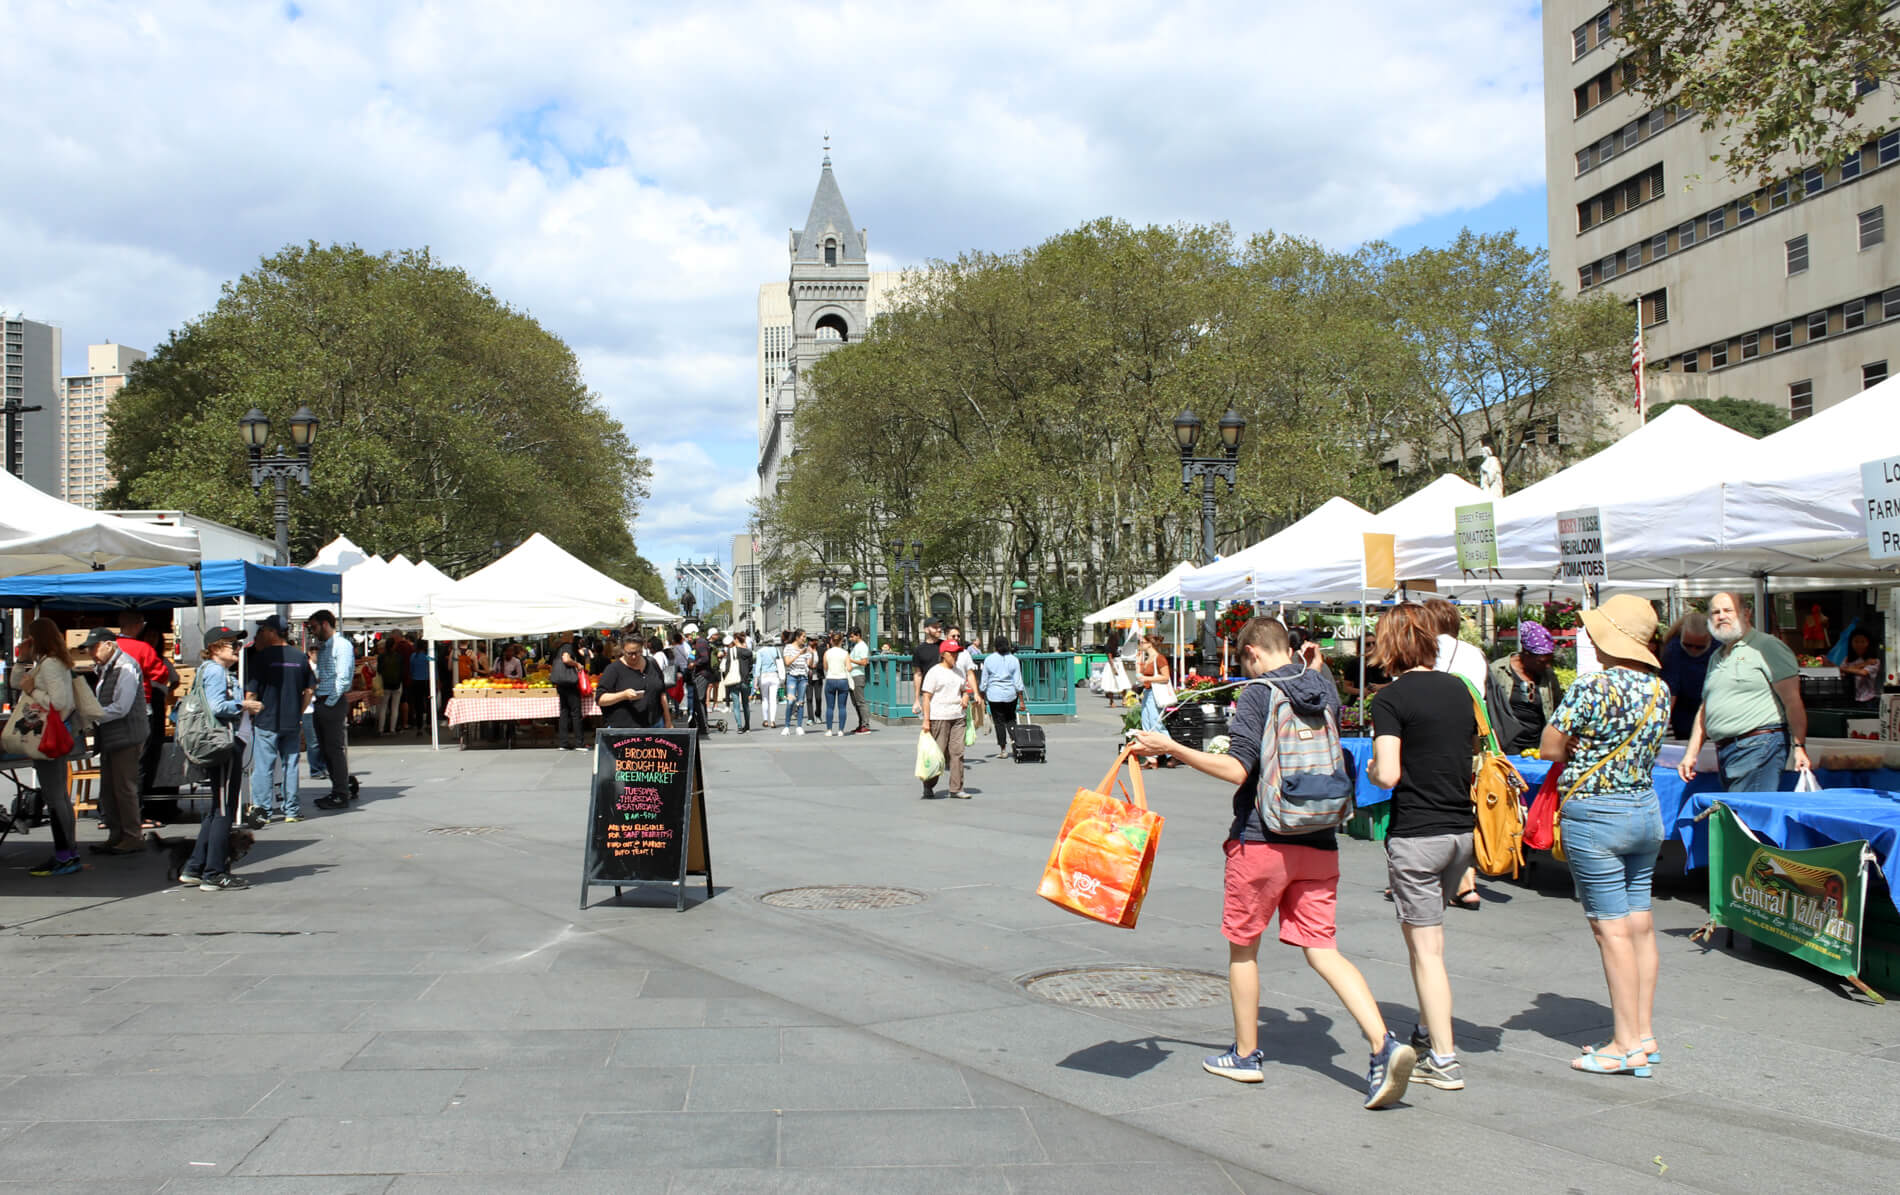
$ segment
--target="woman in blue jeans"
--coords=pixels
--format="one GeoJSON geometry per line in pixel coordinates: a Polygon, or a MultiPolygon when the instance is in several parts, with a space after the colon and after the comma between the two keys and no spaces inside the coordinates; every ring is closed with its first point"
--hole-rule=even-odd
{"type": "Polygon", "coordinates": [[[1652,1023],[1659,959],[1651,908],[1652,871],[1665,833],[1652,777],[1655,758],[1667,730],[1671,694],[1657,675],[1658,663],[1652,647],[1658,620],[1648,600],[1621,594],[1581,616],[1604,670],[1580,676],[1553,714],[1541,737],[1541,753],[1561,774],[1561,836],[1576,890],[1599,947],[1611,1002],[1614,1036],[1602,1046],[1589,1047],[1570,1065],[1585,1073],[1649,1076],[1660,1059],[1652,1023]]]}
{"type": "Polygon", "coordinates": [[[816,661],[816,654],[809,645],[806,633],[799,631],[784,652],[785,680],[789,724],[781,729],[781,734],[805,735],[805,696],[816,661]]]}

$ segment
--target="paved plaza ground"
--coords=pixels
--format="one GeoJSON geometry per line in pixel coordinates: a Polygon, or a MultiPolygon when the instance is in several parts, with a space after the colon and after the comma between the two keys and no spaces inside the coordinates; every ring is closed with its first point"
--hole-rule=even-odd
{"type": "MultiPolygon", "coordinates": [[[[1564,877],[1547,865],[1527,884],[1493,884],[1482,912],[1447,914],[1466,1091],[1413,1090],[1397,1109],[1361,1111],[1364,1045],[1331,995],[1289,948],[1262,949],[1264,1084],[1243,1087],[1200,1070],[1232,1036],[1220,985],[1180,981],[1187,1008],[1119,1009],[1055,1003],[1019,982],[1054,967],[1132,965],[1225,975],[1217,924],[1228,789],[1184,770],[1151,774],[1150,803],[1168,818],[1150,897],[1134,932],[1087,923],[1036,898],[1034,889],[1069,796],[1100,777],[1114,751],[1108,715],[1088,709],[1078,723],[1051,727],[1048,765],[974,764],[971,801],[921,801],[909,773],[916,735],[899,729],[850,738],[715,735],[704,751],[716,896],[676,914],[670,891],[598,889],[577,909],[589,760],[585,754],[364,745],[352,757],[365,789],[356,809],[268,830],[240,869],[256,886],[236,894],[167,889],[163,858],[91,859],[81,876],[34,880],[25,871],[48,850],[44,829],[0,849],[0,1190],[333,1195],[348,1192],[911,1192],[1626,1191],[1656,1184],[1711,1191],[1887,1189],[1900,1162],[1900,1011],[1847,1000],[1826,977],[1773,955],[1692,944],[1704,909],[1680,888],[1657,904],[1664,959],[1657,1025],[1666,1061],[1654,1079],[1580,1077],[1566,1068],[1578,1045],[1605,1038],[1609,1015],[1597,956],[1564,877]],[[917,903],[874,910],[801,910],[761,902],[773,890],[837,883],[890,886],[921,894],[917,903]]],[[[1375,844],[1344,843],[1340,933],[1401,1035],[1413,1024],[1411,984],[1375,844]]]]}

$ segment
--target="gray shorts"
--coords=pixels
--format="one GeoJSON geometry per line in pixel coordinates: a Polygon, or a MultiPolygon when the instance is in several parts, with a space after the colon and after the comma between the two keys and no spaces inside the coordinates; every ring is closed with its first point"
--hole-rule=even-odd
{"type": "Polygon", "coordinates": [[[1456,834],[1386,839],[1389,883],[1396,912],[1401,923],[1416,926],[1442,926],[1444,910],[1456,893],[1462,874],[1475,863],[1474,836],[1472,832],[1456,834]]]}

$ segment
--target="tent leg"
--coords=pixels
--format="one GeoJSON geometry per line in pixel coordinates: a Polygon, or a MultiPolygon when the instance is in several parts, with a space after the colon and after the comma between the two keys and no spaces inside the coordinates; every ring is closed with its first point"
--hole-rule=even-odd
{"type": "Polygon", "coordinates": [[[432,751],[440,751],[439,730],[439,690],[437,661],[435,657],[436,644],[430,643],[428,664],[430,684],[430,706],[428,712],[432,751]]]}

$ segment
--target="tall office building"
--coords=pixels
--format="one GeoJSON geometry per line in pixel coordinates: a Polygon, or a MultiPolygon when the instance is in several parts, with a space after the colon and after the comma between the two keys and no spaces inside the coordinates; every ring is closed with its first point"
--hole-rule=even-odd
{"type": "Polygon", "coordinates": [[[62,330],[56,326],[27,319],[22,315],[0,313],[0,402],[6,413],[0,416],[0,466],[51,496],[59,497],[61,474],[60,427],[62,330]]]}
{"type": "Polygon", "coordinates": [[[113,397],[125,385],[130,367],[148,356],[144,351],[117,344],[109,343],[88,346],[88,373],[66,376],[62,381],[63,402],[61,425],[63,444],[61,491],[66,501],[95,510],[99,494],[114,482],[106,461],[109,405],[113,397]]]}
{"type": "Polygon", "coordinates": [[[1781,178],[1767,186],[1723,172],[1721,131],[1702,132],[1697,115],[1670,103],[1651,107],[1629,90],[1625,48],[1616,40],[1617,8],[1596,0],[1547,0],[1543,7],[1550,262],[1555,278],[1574,294],[1614,293],[1632,304],[1631,335],[1642,322],[1650,403],[1729,396],[1766,402],[1800,418],[1845,399],[1900,368],[1900,247],[1885,234],[1886,220],[1900,216],[1900,111],[1888,81],[1861,111],[1881,131],[1837,169],[1790,159],[1781,178]]]}

